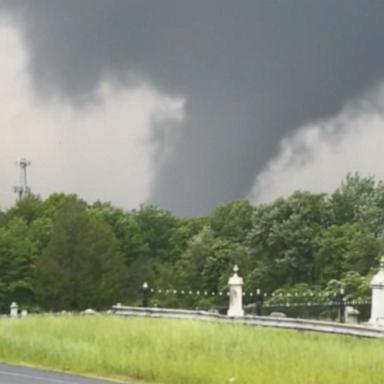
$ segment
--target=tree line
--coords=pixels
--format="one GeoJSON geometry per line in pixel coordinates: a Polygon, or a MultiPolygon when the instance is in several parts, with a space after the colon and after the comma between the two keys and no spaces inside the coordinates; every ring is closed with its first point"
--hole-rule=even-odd
{"type": "Polygon", "coordinates": [[[98,309],[107,308],[117,302],[138,304],[141,284],[146,280],[151,287],[161,288],[196,289],[218,292],[225,289],[233,264],[238,264],[245,282],[245,291],[260,289],[269,293],[283,289],[292,292],[305,292],[317,290],[333,290],[344,287],[349,295],[358,297],[369,293],[369,280],[378,267],[384,230],[384,183],[371,177],[363,178],[356,174],[348,176],[333,194],[319,194],[298,191],[285,198],[280,198],[270,203],[253,206],[246,200],[238,200],[218,205],[208,216],[179,218],[167,211],[151,205],[143,205],[138,210],[125,211],[109,203],[97,202],[91,205],[75,195],[56,193],[45,199],[34,195],[24,197],[7,210],[0,211],[0,311],[7,311],[11,302],[15,301],[31,310],[81,310],[89,307],[98,309]]]}

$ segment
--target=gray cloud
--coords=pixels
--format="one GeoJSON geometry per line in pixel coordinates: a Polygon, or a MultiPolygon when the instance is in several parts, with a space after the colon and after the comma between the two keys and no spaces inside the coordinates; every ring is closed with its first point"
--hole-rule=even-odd
{"type": "Polygon", "coordinates": [[[178,125],[184,118],[184,100],[170,97],[162,93],[145,83],[127,89],[117,86],[112,82],[105,79],[91,95],[92,101],[78,108],[62,100],[47,100],[43,103],[38,102],[31,91],[28,73],[26,69],[26,56],[18,34],[13,26],[3,21],[0,25],[0,114],[0,203],[2,207],[11,205],[15,197],[10,188],[16,181],[17,172],[13,161],[22,155],[32,159],[33,163],[30,171],[30,185],[33,191],[45,196],[50,193],[60,191],[79,194],[90,202],[97,200],[112,200],[115,204],[128,208],[135,208],[140,204],[148,200],[156,169],[166,154],[160,147],[168,147],[178,125]],[[163,145],[152,139],[154,128],[161,133],[163,145]]]}
{"type": "Polygon", "coordinates": [[[227,0],[182,2],[178,0],[151,1],[147,0],[65,0],[36,0],[32,1],[1,0],[0,7],[5,14],[12,14],[22,32],[28,52],[30,72],[34,88],[43,100],[53,98],[64,99],[76,105],[84,105],[105,78],[125,87],[145,81],[166,94],[187,100],[184,122],[177,135],[171,139],[155,130],[152,137],[158,149],[155,153],[161,158],[151,189],[150,201],[157,203],[179,214],[193,214],[206,212],[218,202],[247,195],[256,176],[278,149],[279,140],[306,122],[336,113],[346,101],[380,79],[384,69],[384,52],[382,48],[384,3],[380,1],[335,1],[309,2],[300,0],[293,2],[244,0],[237,2],[227,0]]]}
{"type": "Polygon", "coordinates": [[[271,159],[263,171],[257,177],[249,197],[255,203],[270,201],[278,197],[287,195],[299,189],[315,192],[332,192],[340,185],[340,181],[348,174],[357,172],[364,176],[376,176],[384,180],[384,170],[382,158],[382,150],[384,142],[384,83],[375,89],[368,92],[351,102],[347,103],[337,115],[327,119],[323,119],[302,127],[296,131],[294,135],[281,141],[278,155],[271,159]]]}

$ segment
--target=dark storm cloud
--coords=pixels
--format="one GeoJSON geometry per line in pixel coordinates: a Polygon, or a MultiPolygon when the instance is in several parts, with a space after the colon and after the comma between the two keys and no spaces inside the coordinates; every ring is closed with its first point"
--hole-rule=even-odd
{"type": "Polygon", "coordinates": [[[35,87],[44,97],[61,96],[79,104],[96,87],[101,78],[109,77],[121,83],[144,79],[167,94],[186,96],[186,120],[173,153],[157,172],[150,200],[179,214],[205,213],[218,202],[246,196],[256,175],[277,149],[278,140],[302,124],[337,112],[345,101],[381,79],[384,67],[384,50],[382,46],[384,35],[384,3],[380,1],[267,1],[199,0],[191,1],[169,0],[156,1],[142,0],[131,1],[91,0],[37,0],[31,1],[0,1],[3,11],[14,14],[23,31],[30,58],[30,70],[35,87]]]}

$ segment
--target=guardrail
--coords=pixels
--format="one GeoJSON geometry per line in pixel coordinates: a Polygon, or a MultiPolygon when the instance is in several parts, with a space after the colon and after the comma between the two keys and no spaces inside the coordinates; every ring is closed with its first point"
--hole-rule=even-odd
{"type": "Polygon", "coordinates": [[[123,306],[119,305],[112,306],[112,312],[117,315],[131,316],[177,318],[178,319],[189,319],[218,321],[222,322],[255,326],[273,327],[298,330],[331,333],[363,337],[376,338],[384,338],[384,329],[376,326],[365,325],[343,324],[333,322],[312,320],[298,319],[284,317],[262,316],[252,316],[248,315],[240,318],[234,318],[207,311],[201,311],[177,309],[139,307],[123,306]]]}

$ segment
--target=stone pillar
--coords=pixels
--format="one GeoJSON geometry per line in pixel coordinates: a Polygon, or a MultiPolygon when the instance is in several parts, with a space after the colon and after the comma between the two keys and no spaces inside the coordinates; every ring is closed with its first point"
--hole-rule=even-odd
{"type": "Polygon", "coordinates": [[[345,322],[351,324],[358,324],[360,312],[355,308],[351,306],[346,306],[345,311],[345,322]]]}
{"type": "Polygon", "coordinates": [[[371,282],[372,293],[371,306],[371,316],[368,322],[373,325],[377,325],[384,326],[384,255],[381,259],[379,272],[374,276],[371,282]]]}
{"type": "Polygon", "coordinates": [[[14,317],[12,318],[18,317],[18,306],[14,301],[10,306],[10,317],[14,317]]]}
{"type": "Polygon", "coordinates": [[[21,314],[22,319],[23,318],[28,316],[28,311],[24,309],[23,311],[22,309],[20,316],[21,314]]]}
{"type": "Polygon", "coordinates": [[[230,278],[228,282],[229,288],[229,307],[227,315],[231,317],[243,317],[244,313],[242,305],[242,291],[243,279],[237,275],[239,269],[236,264],[233,269],[233,274],[230,278]]]}

